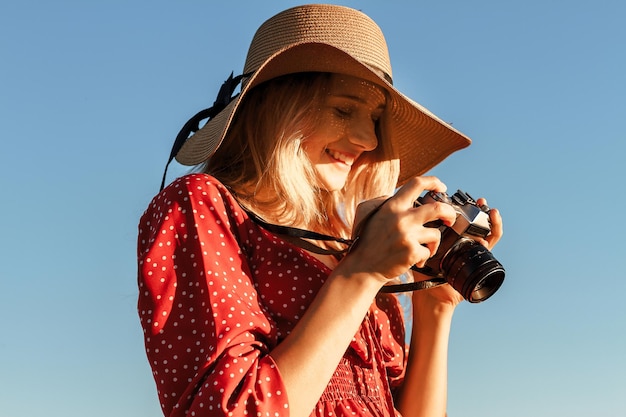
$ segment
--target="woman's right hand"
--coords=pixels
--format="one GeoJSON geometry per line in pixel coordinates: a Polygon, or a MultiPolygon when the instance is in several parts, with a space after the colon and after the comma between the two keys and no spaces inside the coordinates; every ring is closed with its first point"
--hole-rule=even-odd
{"type": "Polygon", "coordinates": [[[433,176],[414,177],[400,188],[395,195],[387,200],[379,199],[364,202],[358,207],[355,222],[355,230],[358,230],[358,242],[348,256],[342,261],[363,272],[369,272],[384,284],[404,273],[412,266],[423,267],[428,258],[435,254],[439,245],[441,235],[439,229],[423,226],[428,222],[440,220],[450,227],[456,219],[456,211],[448,204],[436,202],[414,207],[414,202],[425,191],[445,192],[447,187],[439,179],[433,176]],[[358,226],[359,222],[380,205],[377,211],[361,230],[358,226]]]}

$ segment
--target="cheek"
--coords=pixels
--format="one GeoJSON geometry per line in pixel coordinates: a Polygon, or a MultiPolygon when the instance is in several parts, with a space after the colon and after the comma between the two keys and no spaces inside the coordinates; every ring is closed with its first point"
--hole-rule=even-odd
{"type": "Polygon", "coordinates": [[[349,127],[349,124],[347,120],[332,116],[331,114],[326,117],[321,119],[317,126],[315,134],[319,142],[323,142],[324,146],[339,140],[344,136],[349,127]]]}
{"type": "Polygon", "coordinates": [[[342,134],[346,129],[345,123],[330,118],[326,118],[321,120],[316,126],[314,132],[305,139],[302,144],[302,147],[305,153],[313,160],[315,155],[320,155],[324,153],[328,145],[340,139],[342,134]]]}
{"type": "Polygon", "coordinates": [[[325,130],[327,136],[336,138],[342,136],[345,132],[349,124],[347,120],[336,117],[329,117],[321,128],[325,130]]]}
{"type": "Polygon", "coordinates": [[[311,162],[315,163],[319,160],[321,156],[325,151],[326,146],[325,142],[321,140],[318,134],[310,136],[302,142],[302,149],[304,153],[309,159],[311,162]]]}

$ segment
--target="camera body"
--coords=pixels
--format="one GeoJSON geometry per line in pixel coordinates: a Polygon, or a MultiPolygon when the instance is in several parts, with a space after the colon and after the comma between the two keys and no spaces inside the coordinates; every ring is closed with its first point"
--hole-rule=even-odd
{"type": "Polygon", "coordinates": [[[489,207],[479,207],[474,199],[468,194],[460,190],[451,196],[446,193],[430,192],[418,199],[418,205],[435,202],[442,202],[451,205],[455,210],[457,214],[456,221],[450,228],[460,237],[475,238],[473,237],[486,238],[490,232],[489,211],[489,207]]]}
{"type": "Polygon", "coordinates": [[[485,206],[479,206],[470,195],[459,190],[451,196],[444,192],[430,192],[416,200],[414,206],[437,202],[441,202],[451,205],[455,210],[457,214],[455,222],[452,226],[446,226],[440,221],[428,223],[424,226],[438,228],[441,233],[440,244],[436,254],[428,259],[424,268],[413,268],[419,272],[432,277],[443,278],[467,300],[472,303],[477,303],[485,300],[498,290],[504,280],[505,270],[486,247],[476,242],[475,238],[486,238],[491,231],[489,219],[489,208],[485,206]]]}

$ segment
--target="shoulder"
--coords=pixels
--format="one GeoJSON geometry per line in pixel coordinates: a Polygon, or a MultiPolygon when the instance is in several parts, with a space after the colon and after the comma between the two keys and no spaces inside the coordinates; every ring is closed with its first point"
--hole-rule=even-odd
{"type": "Polygon", "coordinates": [[[218,196],[222,198],[232,198],[231,194],[225,186],[218,180],[211,175],[199,173],[184,175],[176,179],[153,198],[152,204],[165,200],[166,201],[172,200],[181,202],[189,200],[189,196],[218,196]]]}
{"type": "Polygon", "coordinates": [[[140,225],[148,225],[152,228],[162,226],[164,221],[171,219],[184,219],[191,224],[196,224],[200,222],[234,219],[242,220],[247,217],[227,187],[214,177],[204,173],[195,173],[180,177],[175,180],[154,197],[141,217],[140,225]]]}
{"type": "Polygon", "coordinates": [[[195,205],[200,205],[213,204],[231,206],[237,203],[229,190],[217,179],[207,174],[197,173],[183,176],[176,179],[153,198],[146,211],[161,211],[164,209],[170,209],[174,206],[181,207],[189,207],[195,205]]]}

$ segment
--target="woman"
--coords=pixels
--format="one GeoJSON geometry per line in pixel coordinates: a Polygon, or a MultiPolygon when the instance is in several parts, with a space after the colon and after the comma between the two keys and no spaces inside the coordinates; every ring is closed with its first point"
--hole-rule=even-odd
{"type": "MultiPolygon", "coordinates": [[[[413,293],[413,325],[410,348],[406,347],[402,309],[395,295],[379,292],[415,265],[421,268],[439,247],[440,231],[423,225],[437,219],[451,226],[457,214],[449,204],[429,203],[414,208],[415,199],[426,190],[445,192],[445,185],[438,178],[419,176],[453,152],[468,145],[470,140],[400,93],[391,85],[391,69],[384,39],[376,24],[359,11],[337,6],[311,5],[289,9],[264,22],[252,41],[242,76],[227,80],[214,106],[191,120],[182,131],[171,155],[181,163],[201,166],[201,172],[179,178],[155,197],[140,221],[138,247],[139,271],[139,312],[145,335],[146,348],[165,415],[305,416],[312,415],[432,416],[445,414],[448,335],[453,311],[463,297],[447,284],[413,293]],[[243,81],[240,95],[230,98],[238,80],[243,81]],[[196,127],[199,117],[211,118],[200,130],[196,127]]],[[[492,233],[480,243],[491,249],[502,235],[502,222],[496,209],[490,211],[492,233]]]]}

